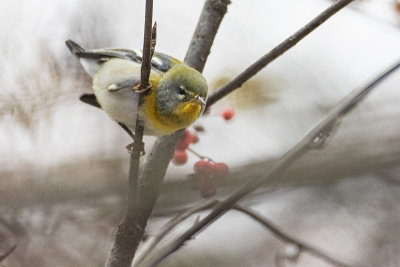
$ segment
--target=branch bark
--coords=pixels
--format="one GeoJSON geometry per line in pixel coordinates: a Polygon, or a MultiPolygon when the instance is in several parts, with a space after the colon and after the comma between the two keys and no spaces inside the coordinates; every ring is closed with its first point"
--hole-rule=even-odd
{"type": "Polygon", "coordinates": [[[336,13],[351,2],[354,0],[341,0],[336,2],[327,9],[312,20],[307,24],[274,48],[258,60],[251,65],[245,70],[225,85],[213,93],[209,98],[207,102],[207,108],[214,104],[219,100],[236,89],[240,88],[244,82],[248,80],[256,74],[271,62],[294,46],[301,40],[318,27],[336,13]]]}
{"type": "MultiPolygon", "coordinates": [[[[145,23],[143,49],[143,55],[141,69],[141,81],[138,89],[137,112],[134,141],[130,160],[128,198],[127,205],[124,216],[121,222],[118,226],[114,243],[107,260],[106,266],[111,267],[127,267],[131,265],[135,253],[144,233],[144,227],[139,223],[141,214],[137,212],[138,202],[138,192],[137,194],[139,171],[140,156],[143,149],[144,118],[142,118],[140,110],[144,101],[144,93],[150,85],[149,80],[151,68],[151,57],[152,43],[152,24],[153,0],[146,0],[145,23]]],[[[155,41],[153,45],[155,46],[155,41]]]]}
{"type": "Polygon", "coordinates": [[[154,266],[178,249],[185,243],[193,239],[194,235],[205,229],[233,207],[238,201],[259,187],[266,182],[273,182],[278,180],[282,182],[286,179],[282,174],[298,159],[311,149],[317,149],[322,147],[330,136],[332,132],[344,116],[350,112],[359,103],[380,83],[400,67],[400,62],[384,72],[371,82],[364,87],[356,89],[349,94],[340,102],[336,106],[327,116],[327,117],[315,127],[296,145],[285,154],[282,157],[274,167],[266,174],[260,176],[255,179],[251,180],[239,188],[216,206],[214,210],[192,227],[176,238],[167,243],[152,255],[150,254],[147,260],[144,260],[141,266],[154,266]]]}
{"type": "Polygon", "coordinates": [[[191,41],[190,46],[185,57],[185,63],[201,72],[203,71],[206,61],[210,52],[211,47],[221,22],[223,18],[227,11],[227,7],[230,3],[230,0],[210,0],[206,1],[201,14],[195,31],[191,41]]]}

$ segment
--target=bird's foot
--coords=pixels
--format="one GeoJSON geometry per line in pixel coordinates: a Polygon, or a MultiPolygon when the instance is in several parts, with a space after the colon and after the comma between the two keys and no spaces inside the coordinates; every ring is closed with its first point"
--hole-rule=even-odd
{"type": "MultiPolygon", "coordinates": [[[[128,153],[132,154],[134,150],[135,146],[135,143],[133,142],[129,144],[126,147],[126,148],[128,151],[128,153]]],[[[143,156],[146,154],[144,147],[144,142],[141,142],[140,147],[140,155],[143,156]]]]}
{"type": "Polygon", "coordinates": [[[151,88],[152,88],[152,85],[149,81],[149,83],[145,88],[141,88],[141,84],[140,82],[135,86],[134,85],[133,90],[138,93],[142,93],[146,94],[149,93],[151,88]]]}

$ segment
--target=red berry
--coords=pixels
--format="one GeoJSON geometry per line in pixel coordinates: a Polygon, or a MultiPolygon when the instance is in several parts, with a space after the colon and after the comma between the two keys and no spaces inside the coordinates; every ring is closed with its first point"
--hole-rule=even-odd
{"type": "Polygon", "coordinates": [[[199,136],[198,138],[197,134],[190,134],[190,138],[189,138],[191,143],[194,144],[198,142],[199,142],[199,136]]]}
{"type": "Polygon", "coordinates": [[[173,158],[173,163],[178,166],[178,165],[182,165],[186,163],[188,160],[188,155],[186,151],[179,150],[175,150],[173,158]]]}
{"type": "Polygon", "coordinates": [[[190,135],[190,131],[186,128],[185,128],[182,136],[181,139],[185,139],[186,137],[190,135]]]}
{"type": "Polygon", "coordinates": [[[210,161],[204,160],[199,160],[201,161],[197,161],[194,166],[194,172],[197,174],[211,174],[213,170],[213,165],[210,161]]]}
{"type": "Polygon", "coordinates": [[[227,121],[232,119],[234,115],[234,110],[231,108],[227,108],[223,110],[222,115],[225,120],[227,120],[227,121]]]}
{"type": "Polygon", "coordinates": [[[197,182],[198,188],[202,197],[207,198],[212,196],[216,194],[216,186],[215,181],[211,175],[209,174],[202,173],[198,173],[195,177],[197,182]]]}
{"type": "Polygon", "coordinates": [[[189,136],[185,138],[180,140],[177,145],[176,148],[178,150],[184,151],[185,150],[188,148],[191,142],[191,139],[190,134],[189,136]]]}
{"type": "Polygon", "coordinates": [[[226,177],[229,172],[229,168],[227,164],[222,162],[216,162],[218,163],[214,163],[213,167],[212,165],[212,170],[215,177],[218,178],[222,178],[226,177]]]}

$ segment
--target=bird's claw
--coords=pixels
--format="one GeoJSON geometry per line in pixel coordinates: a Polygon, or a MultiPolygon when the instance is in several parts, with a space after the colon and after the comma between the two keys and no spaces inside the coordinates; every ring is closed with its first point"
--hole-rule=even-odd
{"type": "MultiPolygon", "coordinates": [[[[134,149],[134,142],[131,143],[126,146],[126,148],[128,151],[128,153],[132,154],[134,149]]],[[[141,146],[140,151],[141,149],[140,155],[143,156],[146,154],[144,147],[144,143],[142,142],[141,141],[141,146]]]]}
{"type": "Polygon", "coordinates": [[[152,85],[149,81],[149,83],[145,88],[141,88],[141,84],[140,82],[134,86],[133,89],[134,91],[138,93],[142,93],[147,94],[149,92],[150,92],[151,87],[152,89],[152,85]]]}

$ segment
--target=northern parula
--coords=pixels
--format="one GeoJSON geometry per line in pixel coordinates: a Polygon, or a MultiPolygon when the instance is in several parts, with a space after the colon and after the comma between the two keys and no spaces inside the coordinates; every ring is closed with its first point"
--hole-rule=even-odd
{"type": "MultiPolygon", "coordinates": [[[[178,130],[189,126],[204,112],[208,91],[207,82],[201,73],[182,62],[168,55],[156,52],[153,57],[151,63],[150,82],[152,86],[149,93],[145,95],[145,100],[140,111],[144,122],[144,134],[157,136],[170,134],[178,130]]],[[[69,40],[66,43],[71,53],[79,58],[84,69],[92,78],[94,93],[98,102],[103,110],[114,120],[125,125],[133,131],[135,128],[137,109],[137,100],[138,94],[133,88],[140,83],[142,54],[141,50],[113,49],[107,49],[85,50],[73,41],[69,40]]]]}

